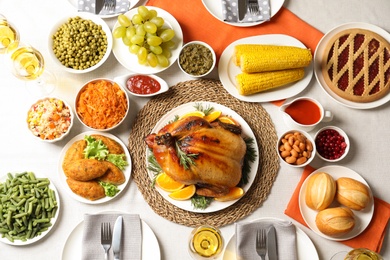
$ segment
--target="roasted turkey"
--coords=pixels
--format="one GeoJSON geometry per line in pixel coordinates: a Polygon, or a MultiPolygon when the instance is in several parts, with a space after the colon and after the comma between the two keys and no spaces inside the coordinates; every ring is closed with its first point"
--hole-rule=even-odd
{"type": "Polygon", "coordinates": [[[156,133],[152,133],[145,137],[145,141],[153,153],[162,170],[172,178],[177,181],[187,185],[197,184],[197,194],[209,197],[219,197],[227,194],[230,188],[237,186],[242,176],[242,167],[243,161],[246,151],[246,144],[241,135],[241,127],[237,125],[228,124],[218,121],[210,123],[202,118],[194,116],[191,116],[166,125],[156,133]],[[190,158],[190,162],[182,163],[179,159],[184,157],[177,153],[183,153],[185,157],[190,158]]]}

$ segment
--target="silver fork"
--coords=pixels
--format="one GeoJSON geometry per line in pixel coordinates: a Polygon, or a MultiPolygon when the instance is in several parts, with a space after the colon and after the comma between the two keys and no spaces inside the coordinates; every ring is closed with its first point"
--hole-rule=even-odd
{"type": "Polygon", "coordinates": [[[258,255],[263,259],[261,260],[265,260],[265,256],[267,251],[266,246],[266,230],[264,229],[260,229],[262,230],[258,230],[256,236],[256,251],[258,255]]]}
{"type": "Polygon", "coordinates": [[[105,252],[105,259],[107,260],[108,258],[108,250],[110,249],[112,240],[112,236],[111,232],[110,223],[105,222],[101,224],[101,244],[105,252]]]}
{"type": "Polygon", "coordinates": [[[115,10],[116,4],[116,0],[104,0],[103,9],[108,10],[106,11],[114,12],[115,10]]]}
{"type": "Polygon", "coordinates": [[[258,0],[248,0],[248,9],[251,15],[258,15],[260,11],[259,8],[258,0]]]}

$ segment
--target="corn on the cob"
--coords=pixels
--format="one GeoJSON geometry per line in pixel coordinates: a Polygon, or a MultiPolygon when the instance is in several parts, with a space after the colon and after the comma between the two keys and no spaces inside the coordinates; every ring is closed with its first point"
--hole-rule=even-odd
{"type": "Polygon", "coordinates": [[[236,86],[240,95],[249,95],[261,92],[283,86],[290,83],[300,80],[304,77],[304,68],[296,68],[298,69],[293,69],[274,71],[268,72],[250,73],[241,73],[236,76],[237,85],[236,86]]]}
{"type": "Polygon", "coordinates": [[[238,66],[240,66],[240,62],[241,56],[243,53],[253,53],[270,50],[271,49],[275,47],[280,47],[278,46],[273,45],[253,44],[239,44],[234,47],[233,60],[234,64],[238,66]]]}
{"type": "Polygon", "coordinates": [[[292,46],[261,45],[245,45],[247,46],[238,47],[237,50],[235,59],[240,58],[239,65],[242,71],[248,73],[253,73],[267,71],[282,70],[287,69],[300,68],[308,66],[312,60],[312,54],[310,49],[303,48],[292,46]]]}

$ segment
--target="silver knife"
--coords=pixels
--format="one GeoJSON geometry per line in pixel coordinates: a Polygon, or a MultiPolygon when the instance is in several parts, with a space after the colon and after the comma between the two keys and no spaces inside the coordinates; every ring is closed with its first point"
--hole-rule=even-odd
{"type": "Polygon", "coordinates": [[[277,251],[276,234],[274,225],[273,227],[272,225],[268,231],[267,240],[267,249],[268,259],[271,260],[278,260],[277,251]]]}
{"type": "Polygon", "coordinates": [[[113,249],[114,257],[115,260],[120,260],[121,241],[122,239],[122,229],[123,217],[121,216],[119,216],[116,220],[114,227],[113,234],[113,238],[112,245],[113,249]]]}
{"type": "Polygon", "coordinates": [[[105,0],[95,0],[95,14],[99,14],[103,7],[104,1],[105,0]]]}
{"type": "Polygon", "coordinates": [[[243,20],[247,11],[247,6],[246,4],[247,0],[238,0],[238,16],[239,22],[243,20]]]}

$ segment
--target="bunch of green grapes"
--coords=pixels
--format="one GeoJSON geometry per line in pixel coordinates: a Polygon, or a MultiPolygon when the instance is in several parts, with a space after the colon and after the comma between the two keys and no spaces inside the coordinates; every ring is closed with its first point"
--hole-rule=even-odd
{"type": "Polygon", "coordinates": [[[136,13],[130,18],[123,14],[118,16],[118,20],[119,26],[114,29],[113,34],[113,38],[121,38],[123,42],[129,49],[130,53],[137,55],[138,63],[144,65],[148,65],[152,67],[159,65],[162,67],[168,67],[169,63],[169,59],[171,56],[171,50],[175,45],[172,39],[174,38],[175,34],[174,30],[163,26],[165,22],[163,18],[157,15],[157,11],[152,9],[150,10],[144,6],[139,6],[136,13]]]}

